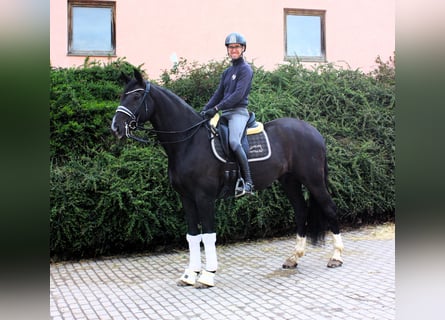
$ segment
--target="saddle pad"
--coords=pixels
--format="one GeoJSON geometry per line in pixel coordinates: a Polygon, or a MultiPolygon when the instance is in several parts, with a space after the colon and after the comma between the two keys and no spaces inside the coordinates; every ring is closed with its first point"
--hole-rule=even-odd
{"type": "MultiPolygon", "coordinates": [[[[266,131],[262,131],[261,133],[255,134],[251,134],[247,136],[248,140],[249,147],[249,151],[247,155],[249,163],[250,162],[267,160],[271,155],[271,150],[269,140],[266,131]]],[[[213,136],[211,142],[212,149],[216,158],[221,161],[225,163],[228,161],[228,158],[223,151],[219,137],[213,136]]]]}

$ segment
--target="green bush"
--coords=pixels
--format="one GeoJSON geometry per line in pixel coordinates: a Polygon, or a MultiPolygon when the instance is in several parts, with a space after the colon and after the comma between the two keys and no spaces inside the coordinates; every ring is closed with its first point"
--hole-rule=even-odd
{"type": "Polygon", "coordinates": [[[51,170],[51,191],[50,240],[52,252],[59,259],[88,256],[94,256],[129,250],[145,250],[153,240],[158,244],[169,243],[171,238],[176,239],[176,234],[185,234],[185,227],[177,195],[170,187],[166,178],[166,166],[164,156],[159,148],[144,148],[132,145],[127,147],[117,156],[107,152],[101,152],[92,157],[72,158],[62,166],[52,165],[51,170]]]}
{"type": "MultiPolygon", "coordinates": [[[[87,61],[83,67],[66,69],[51,69],[50,108],[50,189],[50,253],[53,260],[91,257],[111,254],[152,250],[160,246],[176,247],[184,245],[186,228],[183,211],[178,196],[171,188],[167,174],[167,160],[163,149],[157,145],[144,145],[133,141],[117,142],[110,131],[110,124],[123,89],[121,73],[131,74],[134,66],[122,60],[104,65],[87,61]]],[[[395,198],[395,117],[395,71],[393,60],[386,63],[377,58],[378,68],[367,75],[357,70],[337,69],[328,64],[310,70],[297,62],[291,62],[270,72],[254,66],[254,77],[250,99],[250,110],[256,113],[257,119],[264,122],[280,117],[297,117],[314,125],[325,137],[328,151],[329,187],[337,205],[341,223],[355,225],[368,222],[383,221],[394,218],[395,198]]],[[[295,225],[292,209],[277,182],[254,197],[216,201],[217,234],[220,243],[237,240],[281,235],[294,232],[295,225]]],[[[228,64],[227,60],[200,65],[182,59],[174,68],[163,73],[162,84],[180,96],[199,111],[206,103],[216,88],[222,71],[228,64]]]]}
{"type": "Polygon", "coordinates": [[[104,65],[94,62],[86,62],[83,67],[64,69],[51,69],[50,74],[50,154],[51,159],[63,160],[68,158],[75,153],[79,155],[87,155],[92,151],[108,150],[114,142],[110,133],[111,120],[123,89],[123,82],[121,78],[121,73],[130,73],[135,67],[122,60],[117,61],[104,65]]]}
{"type": "MultiPolygon", "coordinates": [[[[385,218],[393,212],[395,205],[394,185],[395,153],[395,120],[394,116],[395,98],[393,77],[379,77],[379,71],[366,75],[356,70],[339,70],[328,64],[310,70],[295,62],[280,67],[272,72],[256,71],[251,97],[250,110],[254,111],[259,119],[266,121],[274,118],[288,116],[302,119],[312,124],[320,131],[327,141],[330,189],[339,208],[339,215],[346,221],[354,222],[385,218]]],[[[389,69],[385,69],[386,75],[389,69]]]]}

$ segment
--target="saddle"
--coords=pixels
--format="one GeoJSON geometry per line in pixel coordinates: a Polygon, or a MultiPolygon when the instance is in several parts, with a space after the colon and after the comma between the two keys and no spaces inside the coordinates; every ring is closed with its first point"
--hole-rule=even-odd
{"type": "MultiPolygon", "coordinates": [[[[238,187],[240,183],[244,183],[244,181],[240,176],[239,167],[234,155],[230,148],[228,136],[229,134],[227,119],[216,114],[210,121],[210,134],[211,146],[215,157],[220,161],[225,163],[224,176],[224,184],[217,198],[227,198],[235,196],[234,190],[238,187]]],[[[256,121],[254,112],[249,112],[250,116],[245,128],[241,143],[249,162],[267,160],[271,155],[271,150],[267,134],[262,123],[256,121]]]]}
{"type": "MultiPolygon", "coordinates": [[[[245,128],[241,143],[249,162],[267,160],[271,155],[271,150],[268,137],[263,125],[263,123],[256,121],[255,114],[250,112],[250,116],[245,128]]],[[[213,152],[216,158],[222,162],[226,163],[229,162],[237,162],[230,148],[228,135],[229,135],[227,120],[217,114],[210,120],[211,138],[211,143],[213,152]]]]}

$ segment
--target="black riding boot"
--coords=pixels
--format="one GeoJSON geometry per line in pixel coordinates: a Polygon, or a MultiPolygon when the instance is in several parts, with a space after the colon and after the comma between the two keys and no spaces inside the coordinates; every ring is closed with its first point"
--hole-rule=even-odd
{"type": "Polygon", "coordinates": [[[245,194],[253,194],[253,182],[251,177],[250,168],[249,166],[247,157],[244,151],[240,145],[234,152],[235,155],[241,171],[241,174],[244,180],[244,185],[239,190],[237,187],[235,196],[237,197],[241,196],[245,194]]]}

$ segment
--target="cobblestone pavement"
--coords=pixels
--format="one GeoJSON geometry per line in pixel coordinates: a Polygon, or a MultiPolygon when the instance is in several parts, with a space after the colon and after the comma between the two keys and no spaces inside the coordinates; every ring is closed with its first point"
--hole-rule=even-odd
{"type": "Polygon", "coordinates": [[[300,259],[297,269],[289,270],[282,269],[281,265],[295,245],[295,237],[286,237],[217,247],[219,263],[215,287],[201,290],[190,287],[177,287],[176,282],[188,263],[188,251],[163,254],[149,254],[110,258],[99,260],[87,260],[74,263],[56,263],[50,265],[50,319],[274,319],[395,319],[395,252],[394,225],[369,227],[342,233],[345,250],[343,254],[344,264],[341,268],[332,269],[325,267],[332,252],[331,237],[327,236],[325,245],[315,247],[308,244],[306,255],[300,259]]]}

